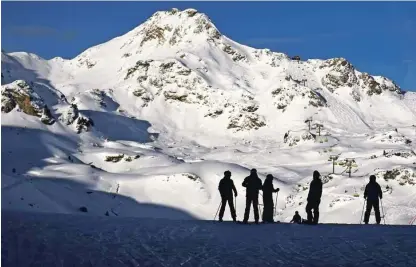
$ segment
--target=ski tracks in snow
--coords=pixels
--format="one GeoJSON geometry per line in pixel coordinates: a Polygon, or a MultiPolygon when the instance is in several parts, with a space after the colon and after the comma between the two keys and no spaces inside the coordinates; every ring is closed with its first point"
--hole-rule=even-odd
{"type": "Polygon", "coordinates": [[[364,129],[370,129],[369,124],[365,123],[363,119],[347,105],[338,100],[336,96],[324,90],[320,90],[319,92],[327,101],[327,103],[335,117],[337,118],[338,122],[346,127],[346,129],[352,130],[356,130],[358,132],[363,132],[364,129]]]}
{"type": "Polygon", "coordinates": [[[356,225],[319,225],[315,226],[287,224],[245,225],[236,225],[230,222],[219,223],[207,221],[118,218],[65,215],[10,212],[3,212],[2,263],[9,266],[156,266],[334,266],[415,266],[416,234],[412,226],[356,225]],[[27,255],[22,259],[20,253],[27,255]]]}

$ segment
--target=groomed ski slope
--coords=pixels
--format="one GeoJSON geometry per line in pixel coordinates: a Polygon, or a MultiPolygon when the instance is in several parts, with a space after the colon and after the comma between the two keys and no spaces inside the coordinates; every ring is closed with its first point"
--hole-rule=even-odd
{"type": "Polygon", "coordinates": [[[381,266],[408,267],[416,265],[416,228],[411,226],[359,225],[318,225],[314,226],[289,224],[243,225],[226,222],[222,223],[206,221],[96,217],[77,215],[39,214],[34,213],[2,212],[2,265],[18,267],[23,266],[152,266],[283,266],[381,266]]]}

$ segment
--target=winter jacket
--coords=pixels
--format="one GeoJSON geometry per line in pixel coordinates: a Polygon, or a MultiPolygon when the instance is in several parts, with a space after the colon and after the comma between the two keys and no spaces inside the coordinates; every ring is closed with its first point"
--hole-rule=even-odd
{"type": "Polygon", "coordinates": [[[369,201],[378,201],[378,198],[382,199],[382,191],[380,186],[377,182],[373,181],[375,182],[370,182],[366,185],[364,193],[364,198],[368,199],[366,200],[369,201]]]}
{"type": "Polygon", "coordinates": [[[265,182],[262,187],[263,194],[264,198],[265,196],[270,197],[272,197],[273,192],[278,192],[280,188],[274,189],[273,183],[267,183],[265,182]]]}
{"type": "Polygon", "coordinates": [[[257,197],[260,189],[261,191],[262,189],[262,182],[260,178],[256,175],[251,175],[247,177],[246,177],[243,182],[241,186],[246,187],[246,196],[250,196],[257,197]]]}
{"type": "Polygon", "coordinates": [[[219,184],[218,189],[220,192],[221,196],[225,197],[226,196],[232,196],[233,190],[234,192],[234,194],[237,195],[237,191],[232,179],[230,178],[225,177],[221,179],[219,184]]]}
{"type": "Polygon", "coordinates": [[[318,178],[312,181],[310,185],[310,188],[307,200],[309,202],[316,203],[320,203],[320,201],[322,194],[322,181],[318,178]]]}

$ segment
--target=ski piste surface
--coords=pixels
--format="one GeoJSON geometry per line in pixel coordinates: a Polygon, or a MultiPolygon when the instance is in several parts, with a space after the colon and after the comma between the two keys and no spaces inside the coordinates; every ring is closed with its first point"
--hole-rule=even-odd
{"type": "MultiPolygon", "coordinates": [[[[243,223],[242,221],[237,220],[236,222],[227,220],[225,220],[221,222],[217,220],[204,220],[204,222],[209,222],[223,224],[223,223],[227,224],[250,225],[275,225],[280,224],[301,225],[307,225],[314,226],[321,225],[342,226],[364,226],[367,224],[363,223],[352,224],[338,223],[320,223],[316,224],[300,223],[302,224],[294,223],[277,221],[273,222],[266,222],[266,223],[259,221],[259,223],[255,223],[254,221],[248,221],[247,223],[243,223]]],[[[385,226],[394,227],[397,225],[390,225],[381,223],[379,224],[374,223],[370,223],[366,225],[372,225],[385,226]]]]}
{"type": "Polygon", "coordinates": [[[369,225],[365,226],[328,224],[318,224],[312,229],[289,223],[261,224],[251,227],[237,227],[233,222],[214,223],[196,220],[171,220],[148,218],[94,217],[96,216],[13,212],[2,210],[2,263],[6,266],[163,266],[358,266],[416,266],[416,228],[411,226],[377,226],[369,225]]]}

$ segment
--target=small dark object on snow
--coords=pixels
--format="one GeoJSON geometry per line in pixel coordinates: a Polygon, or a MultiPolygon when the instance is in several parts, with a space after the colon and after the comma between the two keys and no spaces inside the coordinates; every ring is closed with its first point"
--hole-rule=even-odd
{"type": "Polygon", "coordinates": [[[90,191],[87,191],[87,194],[92,194],[94,192],[90,191]]]}
{"type": "Polygon", "coordinates": [[[27,205],[29,205],[29,206],[33,207],[35,205],[31,203],[27,205]]]}
{"type": "Polygon", "coordinates": [[[291,60],[295,60],[300,61],[301,60],[300,56],[295,56],[291,58],[293,59],[291,60]]]}
{"type": "Polygon", "coordinates": [[[22,197],[19,199],[24,200],[24,198],[22,197]]]}
{"type": "Polygon", "coordinates": [[[16,171],[15,167],[14,169],[13,167],[12,172],[15,173],[16,171]]]}
{"type": "Polygon", "coordinates": [[[83,206],[84,207],[80,207],[79,210],[82,212],[88,212],[87,208],[83,206]]]}
{"type": "Polygon", "coordinates": [[[412,143],[412,141],[408,139],[406,139],[405,141],[405,145],[406,143],[407,145],[412,143]]]}
{"type": "Polygon", "coordinates": [[[106,210],[105,216],[109,216],[109,212],[107,211],[106,210]]]}
{"type": "Polygon", "coordinates": [[[284,136],[284,142],[287,142],[288,134],[288,132],[286,132],[284,136]]]}

